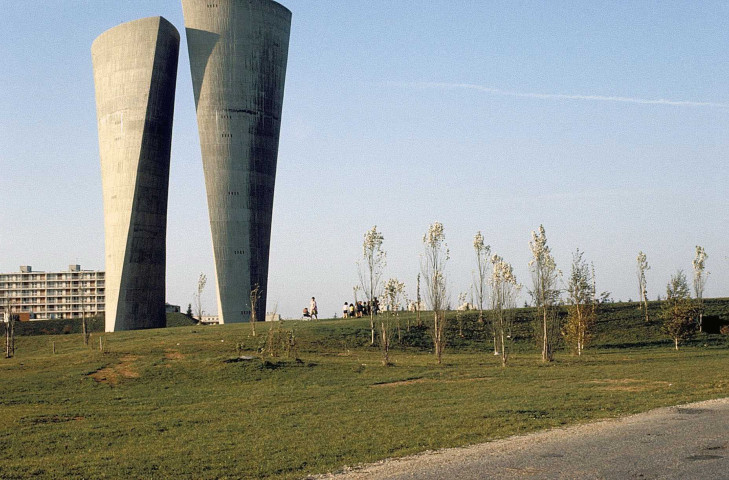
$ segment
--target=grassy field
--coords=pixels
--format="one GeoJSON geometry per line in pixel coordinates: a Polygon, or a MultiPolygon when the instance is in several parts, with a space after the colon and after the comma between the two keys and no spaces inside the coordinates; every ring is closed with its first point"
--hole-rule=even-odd
{"type": "MultiPolygon", "coordinates": [[[[393,367],[381,367],[379,350],[368,346],[369,328],[367,319],[284,323],[274,329],[294,330],[298,353],[291,358],[258,356],[270,325],[258,325],[259,336],[252,338],[249,325],[189,326],[148,331],[104,334],[105,352],[83,346],[80,334],[19,336],[15,359],[0,360],[0,478],[52,477],[57,478],[299,478],[349,465],[436,448],[469,444],[540,429],[638,412],[656,407],[729,395],[729,343],[726,336],[701,334],[676,353],[655,320],[646,326],[634,304],[606,305],[591,348],[581,358],[560,350],[554,363],[541,366],[531,335],[531,311],[522,309],[515,330],[517,352],[510,367],[502,370],[484,340],[489,335],[471,314],[464,319],[464,338],[458,335],[457,323],[453,317],[443,366],[435,366],[427,334],[416,328],[402,332],[403,345],[392,352],[393,367]],[[240,355],[256,356],[253,360],[239,360],[240,355]]],[[[720,321],[729,320],[729,300],[717,300],[707,306],[720,321]]],[[[97,332],[90,345],[98,346],[97,332]]]]}
{"type": "MultiPolygon", "coordinates": [[[[52,320],[19,322],[15,324],[16,336],[39,335],[55,335],[81,333],[82,331],[81,319],[62,319],[60,320],[52,320]]],[[[190,326],[195,324],[195,321],[180,313],[166,313],[166,327],[190,326]]],[[[104,314],[87,319],[87,327],[89,332],[104,332],[104,314]]]]}

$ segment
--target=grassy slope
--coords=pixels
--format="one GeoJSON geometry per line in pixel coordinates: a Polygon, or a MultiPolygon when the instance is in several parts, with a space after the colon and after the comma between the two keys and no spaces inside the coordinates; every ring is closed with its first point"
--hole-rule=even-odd
{"type": "MultiPolygon", "coordinates": [[[[39,335],[52,335],[81,333],[82,329],[81,319],[60,319],[58,320],[44,320],[16,323],[16,336],[39,335]]],[[[166,313],[167,327],[174,327],[195,325],[195,321],[180,313],[166,313]]],[[[87,327],[90,332],[104,332],[104,315],[100,315],[87,319],[87,327]]]]}
{"type": "MultiPolygon", "coordinates": [[[[595,337],[594,347],[580,359],[562,352],[552,365],[539,365],[533,344],[528,310],[515,328],[518,354],[509,368],[501,369],[480,338],[489,336],[472,317],[464,322],[464,339],[457,336],[457,322],[453,320],[444,366],[434,366],[427,337],[411,331],[408,348],[394,350],[395,367],[380,367],[378,350],[368,347],[368,320],[286,322],[282,328],[294,328],[301,361],[283,358],[236,362],[236,343],[252,354],[260,345],[270,325],[259,325],[259,337],[251,338],[249,325],[187,327],[105,335],[105,353],[84,348],[79,335],[19,337],[17,356],[0,364],[0,478],[63,477],[296,478],[342,466],[435,448],[467,444],[553,426],[636,412],[659,406],[725,396],[729,391],[728,351],[725,337],[704,335],[677,353],[658,333],[658,325],[645,326],[634,305],[618,304],[603,312],[595,337]],[[55,341],[58,354],[51,354],[51,341],[55,341]]],[[[727,315],[729,301],[715,303],[717,315],[727,315]]]]}

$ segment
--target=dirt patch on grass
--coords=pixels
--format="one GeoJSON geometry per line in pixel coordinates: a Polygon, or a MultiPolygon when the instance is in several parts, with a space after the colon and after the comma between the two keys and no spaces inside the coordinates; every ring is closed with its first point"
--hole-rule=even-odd
{"type": "Polygon", "coordinates": [[[402,380],[390,382],[373,384],[372,387],[375,388],[389,388],[410,385],[421,383],[424,383],[430,380],[425,378],[419,378],[415,379],[402,380]]]}
{"type": "Polygon", "coordinates": [[[427,378],[418,378],[394,381],[392,382],[378,383],[370,386],[374,388],[388,388],[427,383],[469,383],[489,380],[491,377],[465,377],[461,378],[449,379],[427,378]]]}
{"type": "Polygon", "coordinates": [[[128,355],[121,358],[121,362],[119,364],[102,368],[88,375],[99,383],[105,383],[113,386],[117,385],[122,378],[128,379],[139,378],[140,374],[135,370],[134,371],[132,363],[140,357],[128,355]]]}
{"type": "Polygon", "coordinates": [[[185,355],[179,352],[179,351],[168,350],[165,354],[165,358],[169,360],[181,360],[185,358],[185,355]]]}

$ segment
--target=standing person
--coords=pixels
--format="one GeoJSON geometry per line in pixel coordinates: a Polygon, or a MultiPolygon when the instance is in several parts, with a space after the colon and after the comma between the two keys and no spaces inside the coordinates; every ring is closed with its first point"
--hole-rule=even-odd
{"type": "Polygon", "coordinates": [[[343,309],[343,318],[348,318],[349,309],[348,304],[348,302],[344,302],[343,309]]]}
{"type": "Polygon", "coordinates": [[[311,298],[310,307],[310,312],[311,318],[312,320],[317,319],[318,321],[318,313],[317,304],[314,296],[311,298]]]}
{"type": "Polygon", "coordinates": [[[355,308],[354,303],[350,303],[349,308],[349,314],[351,318],[355,318],[355,308]]]}

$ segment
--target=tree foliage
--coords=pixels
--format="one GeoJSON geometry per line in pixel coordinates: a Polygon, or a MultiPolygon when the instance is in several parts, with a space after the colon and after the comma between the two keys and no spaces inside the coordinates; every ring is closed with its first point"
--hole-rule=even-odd
{"type": "Polygon", "coordinates": [[[648,263],[646,254],[644,252],[640,251],[637,257],[637,273],[639,284],[639,302],[644,310],[646,323],[649,323],[647,292],[647,285],[646,272],[651,269],[648,263]]]}
{"type": "Polygon", "coordinates": [[[386,262],[386,254],[382,247],[384,236],[377,229],[376,225],[369,230],[364,234],[362,259],[357,262],[360,282],[360,284],[370,306],[370,323],[371,337],[370,344],[374,346],[375,340],[374,307],[374,300],[379,296],[382,283],[382,276],[386,262]]]}
{"type": "Polygon", "coordinates": [[[207,278],[205,274],[200,273],[197,284],[197,288],[194,297],[194,301],[196,309],[197,318],[198,322],[202,321],[203,310],[202,299],[202,295],[204,291],[207,282],[207,278]]]}
{"type": "Polygon", "coordinates": [[[685,275],[682,270],[678,270],[671,278],[666,290],[666,299],[663,304],[662,313],[665,331],[674,341],[675,349],[678,350],[680,341],[690,338],[696,332],[696,325],[694,319],[696,314],[695,307],[691,299],[688,283],[685,275]]]}
{"type": "Polygon", "coordinates": [[[559,271],[557,270],[554,258],[548,245],[544,227],[540,225],[538,232],[532,231],[532,240],[529,244],[533,257],[529,264],[532,276],[532,289],[530,293],[536,306],[539,325],[538,336],[542,349],[542,362],[549,362],[553,361],[555,344],[559,333],[559,324],[556,309],[559,302],[560,292],[558,286],[559,271]]]}
{"type": "Polygon", "coordinates": [[[706,271],[706,260],[708,257],[703,247],[697,245],[695,257],[692,263],[693,265],[693,283],[694,291],[697,302],[696,306],[699,319],[698,321],[699,331],[703,331],[703,315],[704,311],[703,294],[706,282],[708,279],[709,272],[706,271]]]}
{"type": "Polygon", "coordinates": [[[400,282],[395,278],[391,278],[384,284],[384,297],[387,307],[387,311],[380,315],[380,344],[382,352],[382,364],[387,367],[390,363],[389,354],[392,343],[393,328],[399,321],[399,311],[404,299],[404,291],[405,287],[404,283],[400,282]]]}
{"type": "Polygon", "coordinates": [[[432,333],[436,357],[439,365],[442,361],[442,355],[445,345],[445,326],[446,322],[445,309],[448,302],[447,295],[447,284],[445,270],[446,264],[449,258],[449,251],[446,243],[443,225],[438,221],[431,225],[423,238],[424,252],[421,256],[421,272],[424,280],[426,297],[434,314],[434,321],[432,333]]]}
{"type": "Polygon", "coordinates": [[[479,230],[474,237],[473,243],[476,256],[476,264],[477,268],[473,276],[473,283],[479,314],[478,321],[483,323],[483,311],[484,303],[488,294],[487,289],[487,285],[489,278],[489,266],[491,251],[490,245],[485,245],[482,233],[479,230]]]}
{"type": "Polygon", "coordinates": [[[590,339],[590,334],[596,318],[596,299],[594,271],[583,258],[583,252],[578,249],[574,254],[566,290],[567,296],[567,321],[564,328],[563,333],[568,344],[574,348],[576,353],[580,356],[590,339]]]}
{"type": "Polygon", "coordinates": [[[512,336],[511,331],[515,313],[516,301],[522,287],[517,281],[511,265],[506,262],[499,255],[493,255],[491,261],[493,268],[489,282],[492,290],[491,297],[492,318],[495,334],[495,349],[500,352],[502,367],[506,366],[508,361],[512,336]]]}

